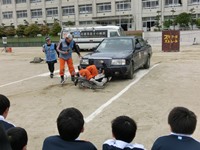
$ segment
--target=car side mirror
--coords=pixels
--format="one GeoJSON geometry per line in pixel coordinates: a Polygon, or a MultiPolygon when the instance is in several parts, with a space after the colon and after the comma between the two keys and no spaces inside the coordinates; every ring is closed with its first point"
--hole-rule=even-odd
{"type": "Polygon", "coordinates": [[[137,50],[142,48],[141,47],[140,43],[137,43],[135,46],[136,51],[137,50]]]}

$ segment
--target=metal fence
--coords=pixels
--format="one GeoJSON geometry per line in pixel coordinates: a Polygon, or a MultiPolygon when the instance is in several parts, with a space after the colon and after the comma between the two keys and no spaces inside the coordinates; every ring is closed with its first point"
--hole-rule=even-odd
{"type": "MultiPolygon", "coordinates": [[[[22,38],[18,37],[7,37],[7,47],[38,47],[42,46],[45,42],[45,37],[36,37],[34,38],[35,37],[30,38],[32,37],[29,38],[23,37],[22,38]]],[[[59,42],[59,37],[51,37],[52,41],[52,42],[57,43],[59,42]]],[[[4,46],[2,40],[0,43],[0,47],[3,47],[4,46]]]]}

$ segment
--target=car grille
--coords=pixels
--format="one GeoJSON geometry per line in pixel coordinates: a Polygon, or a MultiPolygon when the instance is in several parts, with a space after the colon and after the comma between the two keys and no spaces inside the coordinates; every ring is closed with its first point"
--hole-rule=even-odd
{"type": "Polygon", "coordinates": [[[90,59],[89,62],[90,65],[94,64],[97,68],[99,68],[103,67],[102,62],[106,64],[108,68],[111,64],[111,59],[90,59]]]}

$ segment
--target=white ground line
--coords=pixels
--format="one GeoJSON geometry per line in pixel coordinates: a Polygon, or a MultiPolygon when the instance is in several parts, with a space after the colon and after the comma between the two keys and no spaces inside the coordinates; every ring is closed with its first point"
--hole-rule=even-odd
{"type": "MultiPolygon", "coordinates": [[[[29,80],[39,77],[42,77],[49,76],[49,72],[45,73],[42,74],[38,75],[37,75],[30,77],[26,78],[16,81],[12,82],[2,85],[0,85],[0,88],[15,84],[29,80]]],[[[66,75],[69,76],[70,75],[69,71],[66,71],[66,75]]],[[[59,73],[59,70],[55,70],[57,71],[54,71],[54,73],[59,73]]],[[[77,67],[79,65],[74,65],[74,67],[77,67]]],[[[55,76],[58,77],[60,76],[55,76]]],[[[76,69],[75,71],[77,71],[76,69]]]]}
{"type": "Polygon", "coordinates": [[[91,121],[97,116],[107,107],[112,103],[115,101],[127,91],[131,88],[129,87],[131,87],[139,81],[153,69],[159,65],[160,64],[157,64],[155,65],[148,70],[142,71],[140,71],[136,74],[135,79],[135,80],[128,85],[121,91],[116,95],[109,100],[105,103],[102,105],[96,110],[86,118],[85,117],[85,122],[88,123],[91,121]]]}

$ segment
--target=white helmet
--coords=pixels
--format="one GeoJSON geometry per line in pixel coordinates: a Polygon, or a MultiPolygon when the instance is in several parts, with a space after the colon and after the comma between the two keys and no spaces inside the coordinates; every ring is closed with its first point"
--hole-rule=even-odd
{"type": "Polygon", "coordinates": [[[65,38],[68,38],[70,40],[74,39],[73,38],[72,34],[68,33],[65,38]]]}

